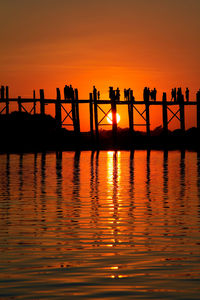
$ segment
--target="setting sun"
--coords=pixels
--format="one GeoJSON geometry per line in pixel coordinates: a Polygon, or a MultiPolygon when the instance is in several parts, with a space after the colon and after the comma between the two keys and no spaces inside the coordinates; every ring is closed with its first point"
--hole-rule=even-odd
{"type": "MultiPolygon", "coordinates": [[[[107,116],[107,120],[109,124],[112,124],[112,112],[110,112],[107,116]]],[[[119,123],[120,119],[120,115],[117,113],[116,112],[117,125],[119,123]]]]}

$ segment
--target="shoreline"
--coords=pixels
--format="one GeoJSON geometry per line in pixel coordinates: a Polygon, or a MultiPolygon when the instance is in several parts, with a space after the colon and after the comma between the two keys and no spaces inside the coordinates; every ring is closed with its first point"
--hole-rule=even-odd
{"type": "Polygon", "coordinates": [[[25,145],[17,147],[0,147],[0,154],[29,153],[53,152],[78,151],[133,151],[137,150],[162,151],[185,151],[200,152],[200,146],[194,145],[185,145],[187,144],[177,145],[173,144],[167,145],[144,144],[142,145],[134,145],[130,147],[118,146],[120,145],[114,146],[104,146],[102,145],[90,147],[71,146],[65,147],[67,146],[57,146],[59,147],[53,146],[55,147],[51,146],[48,147],[40,145],[35,146],[25,145]]]}
{"type": "Polygon", "coordinates": [[[200,135],[200,131],[198,128],[194,127],[184,131],[178,129],[171,131],[166,131],[160,126],[151,131],[149,135],[141,131],[136,131],[130,132],[129,128],[117,128],[116,135],[113,135],[113,130],[100,130],[97,138],[94,131],[92,136],[90,132],[81,132],[78,134],[73,131],[58,127],[55,119],[49,115],[42,116],[38,114],[34,116],[24,113],[15,112],[9,115],[9,117],[4,116],[0,116],[0,126],[1,130],[0,147],[0,153],[23,153],[50,151],[96,151],[104,150],[108,151],[133,150],[183,150],[200,151],[199,139],[200,135]]]}

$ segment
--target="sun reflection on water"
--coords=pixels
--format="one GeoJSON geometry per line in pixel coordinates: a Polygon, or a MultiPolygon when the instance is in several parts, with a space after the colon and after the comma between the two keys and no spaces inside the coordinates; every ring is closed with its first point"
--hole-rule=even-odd
{"type": "MultiPolygon", "coordinates": [[[[161,299],[171,292],[191,300],[194,294],[199,295],[199,248],[200,213],[199,206],[200,184],[200,156],[191,152],[134,151],[130,152],[118,151],[103,152],[94,151],[90,152],[67,152],[60,156],[53,153],[47,153],[11,155],[1,155],[0,166],[0,252],[2,259],[0,279],[5,297],[11,291],[10,298],[19,290],[29,298],[51,292],[59,297],[66,295],[69,299],[74,295],[81,295],[87,298],[129,299],[137,293],[141,299],[146,299],[151,293],[151,298],[161,299]],[[180,283],[184,281],[184,287],[180,283]]],[[[167,299],[175,299],[174,294],[169,294],[167,299]]]]}

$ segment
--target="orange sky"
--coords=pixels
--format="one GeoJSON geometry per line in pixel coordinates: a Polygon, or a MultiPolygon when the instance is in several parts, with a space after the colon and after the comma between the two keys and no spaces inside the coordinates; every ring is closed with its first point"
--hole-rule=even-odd
{"type": "MultiPolygon", "coordinates": [[[[57,87],[63,88],[67,83],[79,88],[79,98],[87,98],[94,84],[100,89],[103,98],[108,98],[108,87],[112,85],[122,89],[131,87],[137,99],[142,97],[143,86],[155,87],[158,89],[158,97],[161,97],[163,91],[170,92],[171,88],[176,86],[189,87],[191,91],[191,97],[194,98],[195,93],[200,87],[199,79],[200,61],[200,41],[199,37],[200,25],[199,13],[200,9],[200,0],[194,0],[101,0],[92,1],[88,0],[20,0],[16,1],[10,0],[0,0],[1,17],[0,22],[0,84],[10,85],[10,96],[32,97],[32,89],[44,88],[46,97],[55,97],[57,87]]],[[[160,124],[161,112],[152,111],[152,128],[160,124]]],[[[88,128],[87,116],[88,108],[84,107],[80,110],[87,113],[82,117],[81,126],[83,130],[88,128]]],[[[195,110],[187,114],[186,126],[193,126],[195,110]]],[[[120,126],[126,126],[126,114],[121,112],[122,116],[120,126]]]]}

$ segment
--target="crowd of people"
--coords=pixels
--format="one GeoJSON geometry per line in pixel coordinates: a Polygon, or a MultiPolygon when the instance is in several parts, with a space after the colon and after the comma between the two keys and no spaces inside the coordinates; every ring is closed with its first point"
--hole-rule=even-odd
{"type": "MultiPolygon", "coordinates": [[[[143,98],[145,102],[150,100],[156,101],[157,90],[155,88],[152,90],[148,89],[150,88],[145,87],[144,90],[143,94],[143,98]]],[[[109,87],[109,98],[111,99],[115,99],[116,101],[120,101],[120,91],[118,87],[115,91],[113,88],[114,87],[109,87]]],[[[133,94],[133,90],[129,88],[130,89],[124,89],[124,100],[127,101],[135,101],[135,98],[133,94]]]]}
{"type": "Polygon", "coordinates": [[[152,90],[149,89],[151,88],[145,87],[143,93],[143,98],[144,102],[148,102],[151,98],[151,100],[156,101],[157,90],[155,88],[152,90]]]}
{"type": "Polygon", "coordinates": [[[129,88],[130,89],[124,89],[124,97],[125,101],[135,101],[135,97],[133,95],[133,90],[129,88]]]}
{"type": "Polygon", "coordinates": [[[78,99],[78,90],[76,87],[75,89],[71,86],[73,85],[65,85],[64,90],[64,99],[67,100],[71,100],[78,99]]]}
{"type": "MultiPolygon", "coordinates": [[[[177,88],[173,88],[171,91],[171,101],[178,102],[184,101],[184,96],[182,92],[182,89],[181,88],[175,89],[177,88]]],[[[185,93],[185,98],[188,103],[189,101],[189,90],[190,89],[186,88],[185,93]]]]}
{"type": "MultiPolygon", "coordinates": [[[[185,90],[185,99],[181,88],[181,87],[177,88],[172,88],[171,93],[171,101],[178,102],[184,101],[184,98],[188,103],[189,101],[189,90],[187,87],[185,90]]],[[[145,87],[143,91],[143,98],[144,102],[147,102],[151,100],[156,101],[157,94],[157,90],[155,88],[151,90],[149,87],[145,87]]],[[[74,93],[77,91],[73,89],[72,85],[65,85],[64,90],[64,99],[67,100],[74,99],[74,93]]],[[[121,96],[119,86],[115,91],[113,87],[109,87],[109,96],[110,100],[120,101],[121,96]]],[[[124,89],[124,100],[127,101],[135,101],[135,98],[133,94],[133,90],[129,88],[130,89],[124,89]]],[[[100,91],[97,91],[97,90],[94,85],[93,90],[93,95],[95,92],[96,96],[96,100],[100,100],[100,91]]],[[[200,89],[199,91],[196,93],[200,93],[200,89]]]]}
{"type": "Polygon", "coordinates": [[[69,100],[74,98],[74,88],[73,90],[72,85],[68,86],[69,85],[65,85],[64,90],[64,98],[65,100],[69,100]]]}
{"type": "MultiPolygon", "coordinates": [[[[115,91],[113,88],[114,87],[109,87],[109,98],[112,100],[120,101],[120,96],[121,96],[119,88],[118,87],[115,91]]],[[[135,99],[135,97],[133,95],[133,90],[129,88],[130,89],[124,89],[124,100],[127,101],[134,101],[135,99]]]]}
{"type": "Polygon", "coordinates": [[[120,95],[121,97],[120,92],[120,91],[118,87],[117,88],[115,91],[113,88],[114,87],[109,87],[109,97],[111,100],[115,99],[113,100],[120,101],[120,95]]]}
{"type": "MultiPolygon", "coordinates": [[[[157,97],[157,91],[155,88],[151,90],[149,87],[145,87],[143,91],[143,98],[144,102],[152,101],[156,101],[157,97]]],[[[184,101],[184,96],[181,88],[173,88],[171,91],[171,101],[177,102],[184,101]]],[[[115,91],[113,88],[114,87],[109,87],[109,97],[110,99],[114,99],[118,101],[120,100],[120,91],[118,87],[115,91]]],[[[127,101],[135,101],[135,98],[133,94],[133,90],[129,88],[130,89],[124,89],[124,100],[127,101]]],[[[185,93],[185,98],[188,103],[189,100],[189,90],[190,89],[186,88],[185,93]]]]}

